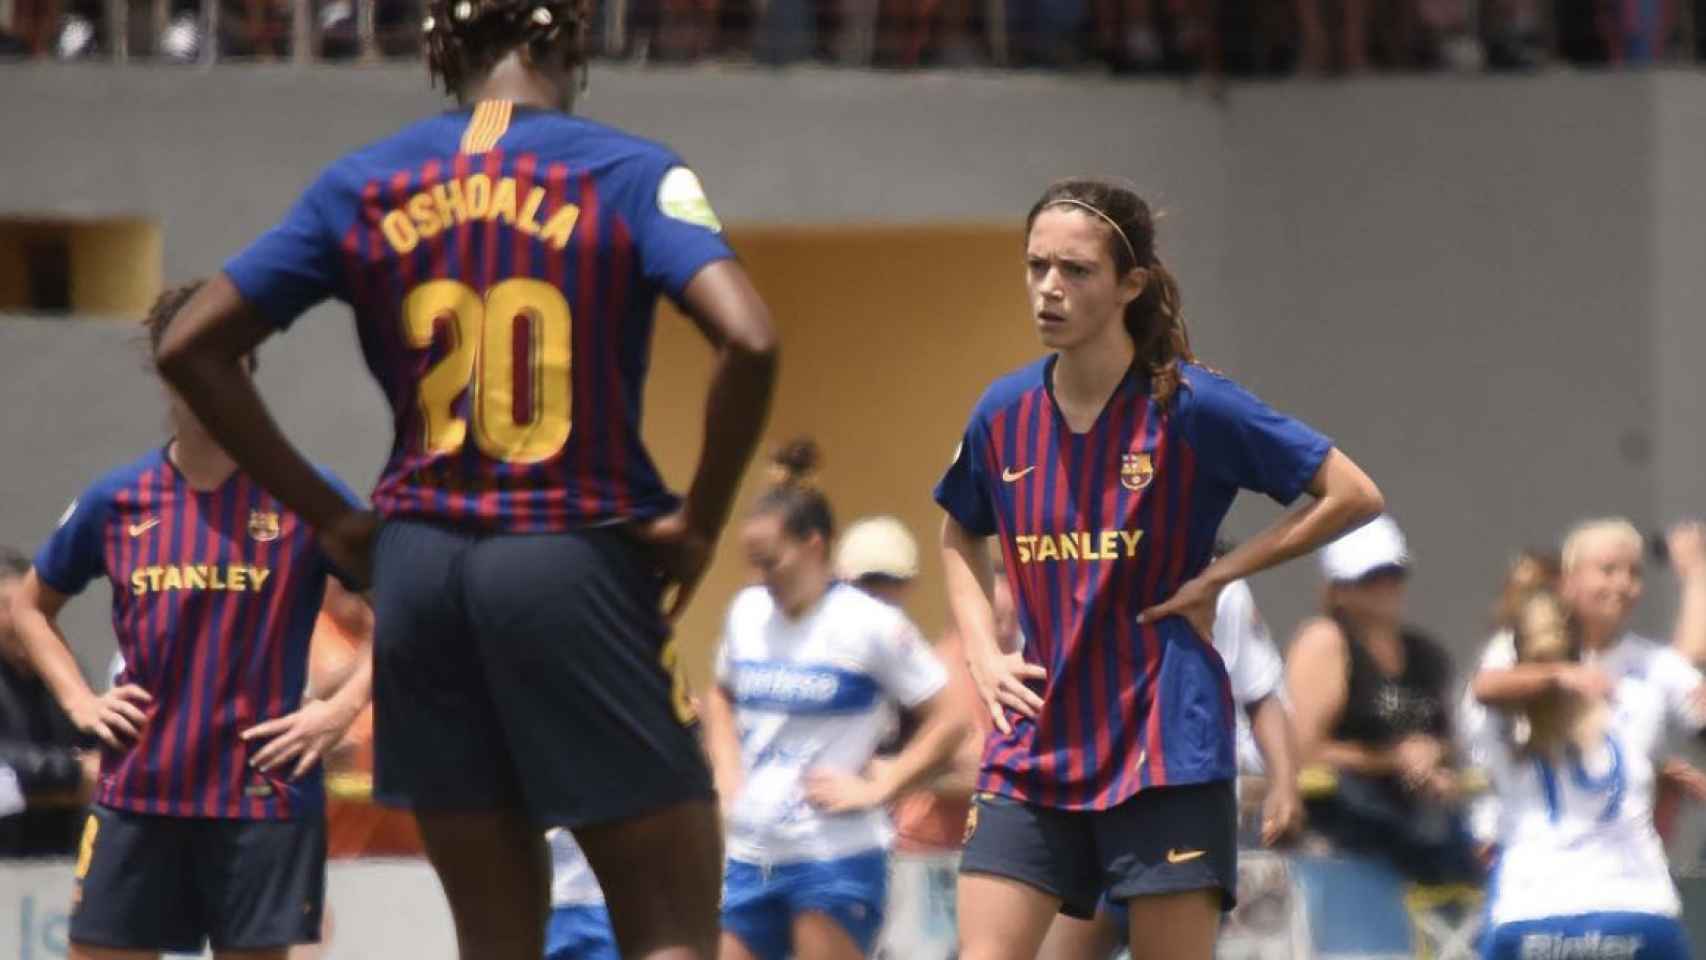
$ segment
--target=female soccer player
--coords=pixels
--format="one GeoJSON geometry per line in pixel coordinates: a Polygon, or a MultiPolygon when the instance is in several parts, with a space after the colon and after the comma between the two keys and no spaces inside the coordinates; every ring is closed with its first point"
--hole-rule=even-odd
{"type": "Polygon", "coordinates": [[[833,578],[829,550],[834,528],[828,501],[805,477],[815,468],[816,448],[796,442],[777,459],[787,472],[782,482],[763,496],[741,530],[742,546],[763,584],[738,593],[729,612],[715,667],[716,683],[707,697],[706,732],[721,795],[727,799],[729,857],[724,905],[722,960],[853,960],[870,954],[883,921],[890,828],[884,806],[946,765],[968,730],[947,702],[945,669],[901,610],[833,578]],[[901,752],[869,779],[861,775],[901,709],[914,712],[920,727],[901,752]]]}
{"type": "Polygon", "coordinates": [[[998,730],[986,742],[981,789],[959,883],[962,958],[1033,958],[1055,912],[1089,917],[1101,893],[1130,904],[1130,944],[1136,958],[1208,958],[1235,876],[1234,734],[1228,675],[1207,641],[1222,586],[1305,552],[1379,511],[1383,499],[1368,477],[1321,434],[1274,412],[1233,383],[1194,363],[1180,313],[1177,286],[1157,257],[1149,206],[1128,186],[1103,180],[1067,180],[1051,185],[1027,217],[1026,276],[1034,320],[1048,356],[998,380],[983,396],[935,498],[947,512],[943,536],[949,596],[978,685],[998,730]],[[1288,504],[1307,490],[1314,499],[1210,564],[1217,527],[1239,488],[1255,489],[1288,504]],[[1023,650],[1002,650],[996,642],[989,599],[990,536],[998,536],[1025,637],[1023,650]]]}
{"type": "MultiPolygon", "coordinates": [[[[330,570],[309,527],[235,465],[177,395],[168,391],[173,438],[166,446],[104,476],[76,499],[36,558],[15,602],[16,626],[40,674],[78,728],[104,745],[98,786],[79,852],[69,933],[71,957],[80,960],[139,960],[167,953],[199,953],[209,940],[217,958],[283,960],[290,945],[318,941],[325,879],[326,837],[318,756],[338,741],[368,699],[370,671],[360,668],[327,700],[302,704],[311,632],[330,570]],[[114,627],[124,667],[109,692],[97,696],[82,674],[55,621],[67,600],[100,575],[112,583],[114,627]]],[[[149,334],[157,344],[194,287],[164,294],[148,315],[149,334]]]]}
{"type": "MultiPolygon", "coordinates": [[[[1527,735],[1519,743],[1510,724],[1487,725],[1486,759],[1491,783],[1500,800],[1500,856],[1489,892],[1489,929],[1483,942],[1483,956],[1491,960],[1562,956],[1615,956],[1643,960],[1684,960],[1692,955],[1680,919],[1680,902],[1653,819],[1654,766],[1666,744],[1665,700],[1652,696],[1643,679],[1629,678],[1613,689],[1610,702],[1562,684],[1528,700],[1522,711],[1527,735]]],[[[1581,627],[1556,594],[1541,590],[1523,604],[1515,625],[1514,647],[1518,666],[1536,672],[1571,665],[1581,653],[1581,627]]],[[[1700,675],[1676,659],[1669,665],[1698,687],[1700,675]]]]}
{"type": "Polygon", "coordinates": [[[318,530],[335,558],[360,574],[372,569],[375,610],[376,797],[413,810],[452,911],[463,958],[535,960],[542,954],[551,875],[543,828],[569,826],[597,874],[625,957],[709,956],[716,950],[720,841],[710,775],[691,730],[692,713],[666,665],[676,662],[662,601],[679,612],[699,581],[767,412],[776,361],[769,313],[732,256],[696,176],[668,149],[568,115],[586,58],[589,0],[433,0],[425,23],[429,70],[462,104],[333,163],[277,227],[225,265],[159,351],[160,368],[241,464],[318,530]],[[328,296],[354,306],[360,344],[394,414],[395,443],[372,500],[383,523],[342,503],[287,441],[236,366],[236,358],[328,296]],[[667,490],[641,441],[640,414],[654,306],[660,292],[678,302],[721,352],[707,403],[702,459],[684,502],[667,490]]]}

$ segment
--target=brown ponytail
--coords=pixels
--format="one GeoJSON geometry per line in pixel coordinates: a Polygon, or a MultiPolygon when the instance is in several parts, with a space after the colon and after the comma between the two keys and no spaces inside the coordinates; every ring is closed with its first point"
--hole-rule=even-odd
{"type": "Polygon", "coordinates": [[[1052,183],[1026,217],[1027,235],[1037,216],[1047,208],[1090,210],[1109,230],[1109,248],[1118,276],[1142,267],[1148,276],[1142,293],[1125,308],[1124,324],[1136,347],[1136,362],[1148,375],[1152,398],[1161,408],[1170,406],[1181,383],[1183,363],[1196,363],[1182,311],[1178,283],[1156,255],[1154,219],[1151,209],[1131,185],[1107,179],[1075,178],[1052,183]]]}

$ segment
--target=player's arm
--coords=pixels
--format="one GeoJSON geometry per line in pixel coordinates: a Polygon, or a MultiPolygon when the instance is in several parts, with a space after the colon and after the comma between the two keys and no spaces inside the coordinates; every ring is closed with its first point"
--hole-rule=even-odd
{"type": "Polygon", "coordinates": [[[1678,608],[1672,635],[1672,646],[1694,666],[1706,666],[1706,526],[1699,523],[1684,523],[1674,527],[1667,533],[1667,554],[1679,585],[1678,608]]]}
{"type": "Polygon", "coordinates": [[[805,781],[807,799],[817,808],[831,814],[848,812],[887,805],[905,793],[924,784],[948,765],[961,744],[967,737],[970,727],[958,714],[947,692],[942,690],[910,709],[920,721],[920,727],[902,750],[888,762],[873,766],[869,778],[832,771],[811,771],[805,781]]]}
{"type": "Polygon", "coordinates": [[[1507,709],[1520,708],[1553,691],[1566,690],[1591,698],[1602,699],[1610,694],[1611,682],[1601,670],[1594,665],[1570,662],[1549,663],[1518,663],[1503,667],[1482,667],[1470,682],[1470,692],[1482,704],[1492,708],[1507,709]]]}
{"type": "Polygon", "coordinates": [[[707,395],[700,457],[681,512],[654,522],[639,532],[643,540],[667,549],[663,559],[676,591],[667,613],[672,619],[684,610],[705,571],[711,552],[730,514],[738,488],[767,421],[778,365],[778,343],[767,306],[754,288],[743,267],[733,260],[718,260],[698,271],[684,289],[680,305],[716,350],[717,358],[707,395]]]}
{"type": "Polygon", "coordinates": [[[1352,459],[1336,448],[1330,450],[1304,489],[1311,499],[1284,513],[1274,523],[1220,557],[1165,602],[1141,613],[1139,622],[1153,622],[1170,615],[1190,616],[1200,635],[1212,635],[1212,613],[1219,591],[1234,580],[1242,579],[1312,551],[1383,512],[1384,498],[1372,479],[1352,459]]]}
{"type": "Polygon", "coordinates": [[[989,553],[989,537],[975,534],[950,515],[944,519],[942,538],[944,569],[950,609],[965,644],[967,661],[982,701],[997,728],[1004,734],[1012,731],[1005,712],[1008,708],[1033,719],[1042,705],[1042,698],[1025,684],[1030,680],[1045,680],[1047,673],[1042,666],[1025,662],[1021,651],[1003,652],[997,635],[992,598],[993,569],[989,553]]]}
{"type": "MultiPolygon", "coordinates": [[[[361,638],[358,655],[330,691],[311,691],[299,709],[248,728],[239,735],[246,741],[266,741],[250,760],[251,765],[265,772],[294,761],[290,779],[302,776],[337,747],[360,712],[371,702],[373,670],[372,639],[370,635],[361,638]]],[[[328,591],[341,589],[333,579],[328,585],[328,591]]]]}
{"type": "Polygon", "coordinates": [[[733,706],[725,689],[719,683],[712,683],[704,699],[702,717],[704,744],[721,805],[726,814],[731,808],[742,787],[742,763],[739,739],[735,723],[733,706]]]}
{"type": "Polygon", "coordinates": [[[329,557],[346,572],[365,581],[369,567],[365,550],[372,531],[372,516],[353,505],[287,440],[244,367],[244,361],[276,328],[250,306],[227,275],[222,273],[205,283],[169,325],[155,358],[161,375],[182,397],[224,450],[252,477],[322,534],[329,557]]]}
{"type": "Polygon", "coordinates": [[[12,596],[14,627],[34,668],[78,731],[97,737],[116,751],[135,739],[148,720],[145,711],[152,698],[143,688],[130,684],[119,686],[101,696],[89,686],[56,620],[69,598],[44,583],[33,566],[12,596]]]}
{"type": "Polygon", "coordinates": [[[1266,780],[1261,841],[1270,846],[1292,832],[1302,823],[1302,806],[1298,796],[1297,774],[1298,743],[1289,712],[1279,696],[1270,694],[1247,707],[1253,738],[1262,757],[1266,780]]]}

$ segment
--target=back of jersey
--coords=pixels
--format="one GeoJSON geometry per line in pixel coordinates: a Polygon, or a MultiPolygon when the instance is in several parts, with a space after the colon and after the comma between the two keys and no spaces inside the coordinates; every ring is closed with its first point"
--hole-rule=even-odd
{"type": "Polygon", "coordinates": [[[354,306],[363,353],[392,408],[396,439],[372,500],[382,516],[422,518],[459,527],[506,532],[551,532],[660,515],[676,507],[640,438],[641,404],[658,294],[678,299],[699,269],[732,255],[695,175],[665,148],[563,113],[487,101],[414,124],[399,134],[332,164],[281,224],[229,263],[226,270],[248,301],[281,327],[322,298],[333,295],[354,306]]]}

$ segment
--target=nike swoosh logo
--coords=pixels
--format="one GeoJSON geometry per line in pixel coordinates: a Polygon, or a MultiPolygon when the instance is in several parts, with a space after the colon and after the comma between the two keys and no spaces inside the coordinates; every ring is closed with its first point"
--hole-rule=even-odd
{"type": "Polygon", "coordinates": [[[1036,468],[1034,465],[1017,471],[1010,468],[1004,469],[1002,476],[1004,482],[1013,483],[1033,472],[1036,468]]]}
{"type": "Polygon", "coordinates": [[[1205,850],[1180,851],[1176,849],[1170,849],[1167,854],[1167,860],[1169,864],[1183,864],[1200,858],[1207,854],[1205,850]]]}
{"type": "Polygon", "coordinates": [[[159,518],[151,518],[140,523],[128,525],[128,532],[131,537],[136,537],[158,525],[161,522],[159,518]]]}

